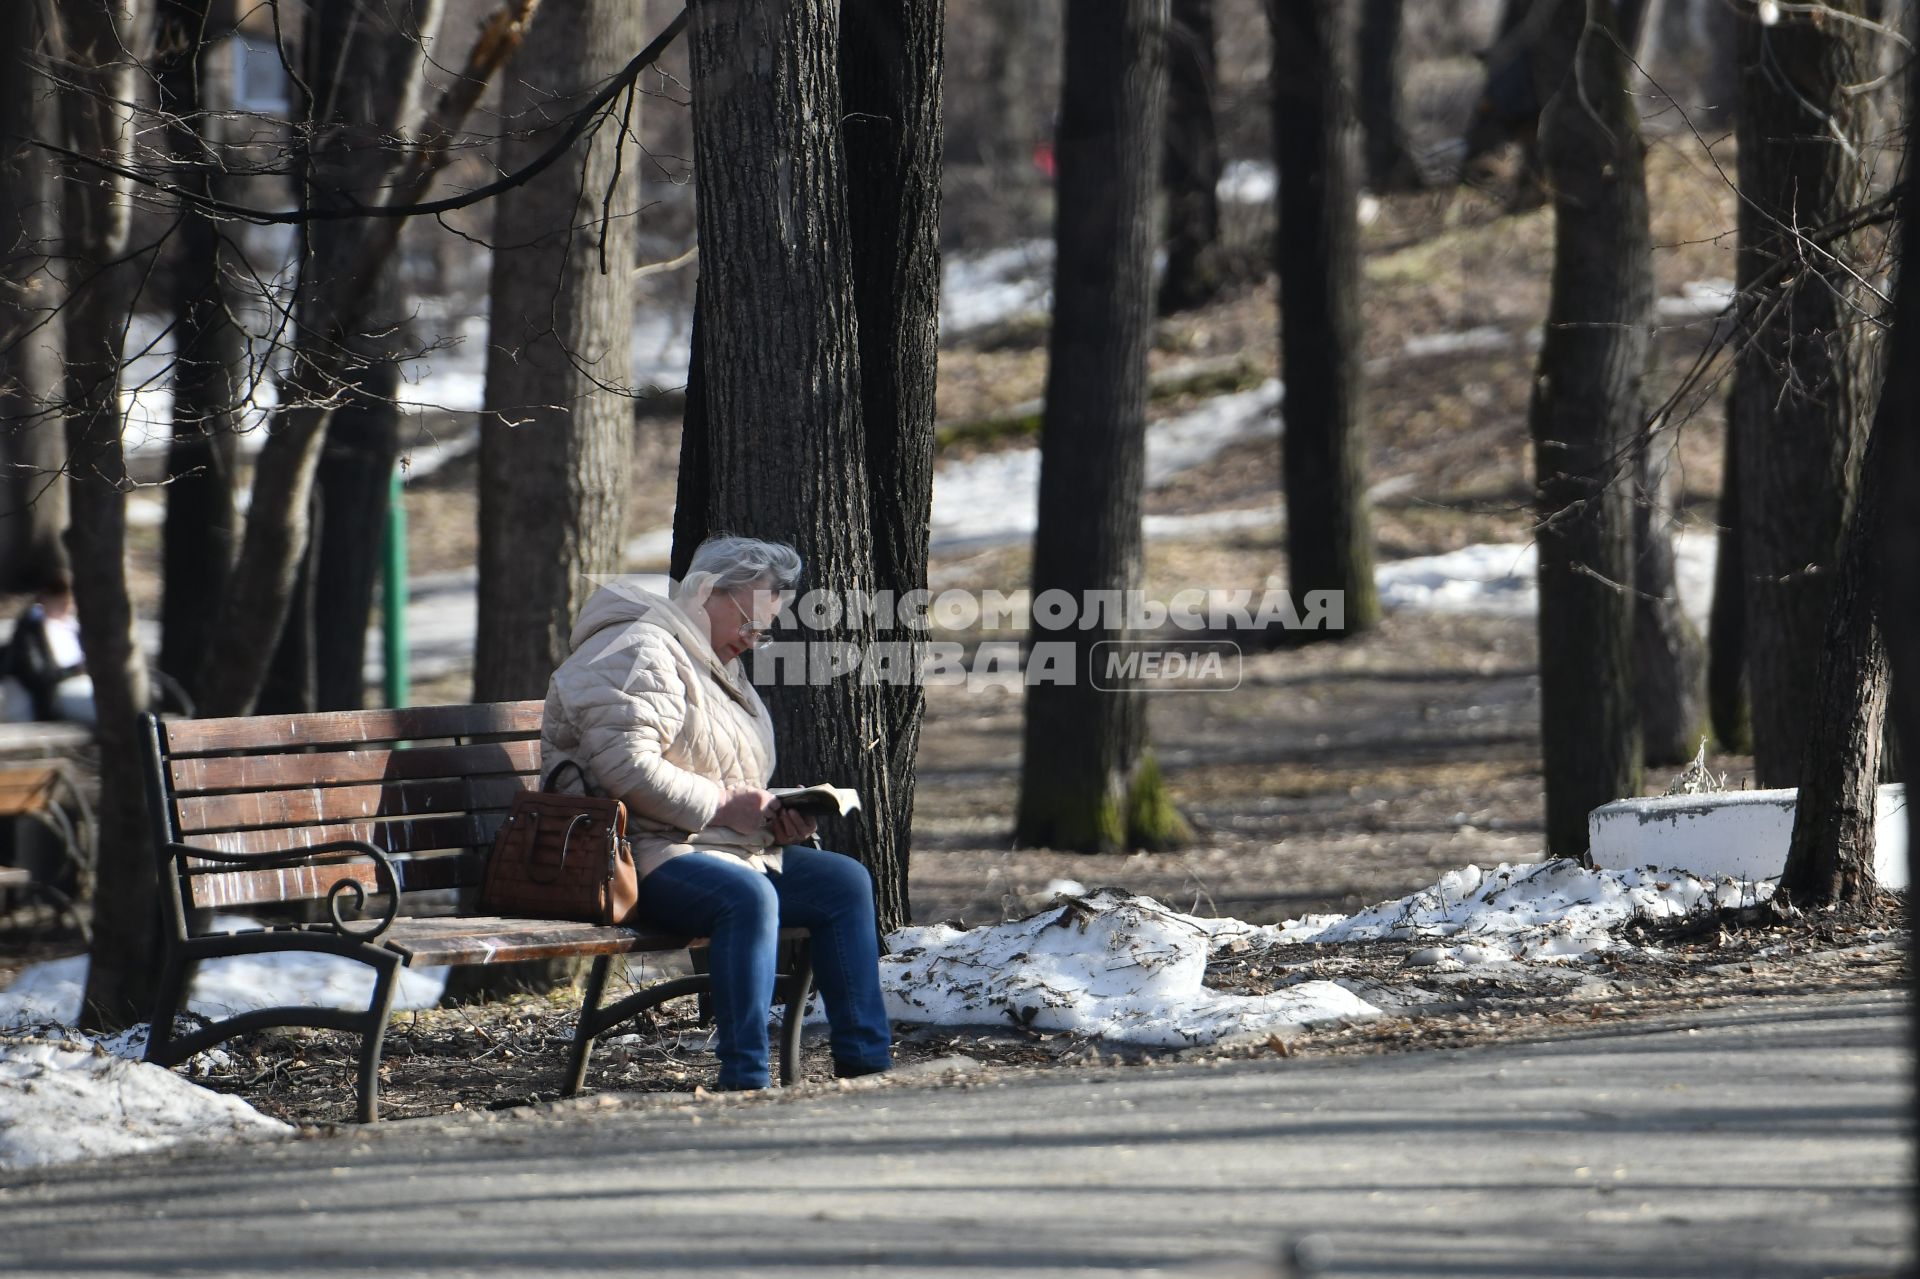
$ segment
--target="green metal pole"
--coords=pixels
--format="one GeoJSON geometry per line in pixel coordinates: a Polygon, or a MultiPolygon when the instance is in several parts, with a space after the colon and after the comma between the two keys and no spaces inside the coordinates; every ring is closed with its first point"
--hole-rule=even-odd
{"type": "Polygon", "coordinates": [[[391,478],[385,547],[383,582],[383,687],[385,704],[390,707],[404,707],[410,702],[409,651],[406,621],[407,591],[407,526],[400,469],[396,467],[391,478]]]}

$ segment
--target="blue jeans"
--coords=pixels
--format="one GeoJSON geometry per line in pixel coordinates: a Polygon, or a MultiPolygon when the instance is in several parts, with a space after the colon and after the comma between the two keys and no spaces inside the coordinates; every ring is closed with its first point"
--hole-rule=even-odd
{"type": "Polygon", "coordinates": [[[831,1053],[837,1065],[874,1069],[890,1067],[890,1029],[879,984],[877,935],[871,879],[866,869],[852,858],[804,846],[785,846],[782,871],[764,874],[735,859],[697,853],[671,858],[648,875],[641,884],[639,919],[664,931],[712,937],[709,955],[721,1088],[763,1088],[769,1084],[768,1013],[774,992],[778,928],[798,926],[810,929],[815,979],[829,1018],[831,1053]]]}

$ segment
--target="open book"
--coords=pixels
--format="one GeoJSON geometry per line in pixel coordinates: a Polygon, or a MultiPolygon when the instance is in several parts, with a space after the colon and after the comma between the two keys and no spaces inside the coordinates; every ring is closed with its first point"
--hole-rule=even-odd
{"type": "Polygon", "coordinates": [[[802,788],[775,788],[770,791],[779,801],[783,809],[814,817],[830,815],[843,817],[860,808],[860,799],[856,791],[824,784],[817,784],[802,788]]]}

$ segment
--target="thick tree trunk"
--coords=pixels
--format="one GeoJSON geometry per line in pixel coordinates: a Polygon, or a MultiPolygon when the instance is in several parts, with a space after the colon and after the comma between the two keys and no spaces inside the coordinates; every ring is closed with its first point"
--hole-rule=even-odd
{"type": "MultiPolygon", "coordinates": [[[[841,137],[838,6],[825,0],[694,0],[690,24],[695,160],[700,186],[700,359],[720,375],[705,378],[708,513],[712,527],[793,544],[807,561],[801,591],[872,591],[876,578],[866,440],[860,417],[861,376],[841,137]]],[[[779,778],[784,784],[827,780],[856,787],[865,801],[859,820],[825,826],[822,840],[868,864],[883,895],[894,882],[885,861],[905,838],[894,823],[890,753],[875,749],[889,734],[888,700],[873,682],[808,667],[807,652],[778,648],[752,662],[771,708],[780,746],[779,778]]],[[[821,644],[849,643],[865,654],[876,636],[871,615],[844,616],[799,635],[818,658],[821,644]]],[[[881,897],[881,917],[898,918],[903,903],[881,897]]]]}
{"type": "Polygon", "coordinates": [[[1167,39],[1167,113],[1163,151],[1163,178],[1166,194],[1166,265],[1158,297],[1160,314],[1171,314],[1202,307],[1218,293],[1224,282],[1218,189],[1223,167],[1214,109],[1217,76],[1213,0],[1172,0],[1170,28],[1167,39]]]}
{"type": "MultiPolygon", "coordinates": [[[[1854,209],[1866,192],[1866,167],[1860,157],[1870,138],[1867,100],[1849,89],[1867,78],[1866,34],[1853,22],[1826,21],[1784,7],[1776,24],[1742,21],[1742,101],[1737,120],[1740,199],[1738,273],[1742,338],[1736,363],[1731,429],[1739,433],[1741,543],[1747,604],[1746,640],[1756,776],[1761,786],[1795,786],[1813,715],[1813,677],[1824,635],[1832,577],[1858,471],[1874,390],[1867,368],[1867,343],[1855,305],[1864,297],[1855,279],[1857,247],[1844,239],[1817,253],[1804,253],[1788,228],[1823,225],[1854,209]],[[1758,277],[1786,260],[1798,268],[1782,287],[1752,289],[1758,277]]],[[[1865,0],[1833,0],[1831,7],[1860,15],[1865,0]]]]}
{"type": "MultiPolygon", "coordinates": [[[[102,1029],[123,1027],[149,1012],[154,972],[155,870],[142,788],[130,782],[142,774],[137,715],[147,708],[146,666],[136,638],[126,576],[125,467],[119,390],[122,343],[145,263],[128,255],[132,206],[126,180],[91,170],[74,176],[66,206],[66,250],[84,269],[64,313],[67,356],[67,445],[73,460],[72,513],[66,536],[82,639],[94,691],[101,776],[115,782],[103,788],[97,815],[99,862],[94,919],[95,938],[82,1018],[87,1025],[102,1029]]],[[[67,130],[74,151],[125,165],[133,142],[134,65],[127,52],[135,23],[131,0],[92,0],[62,6],[63,54],[71,86],[63,92],[67,130]]]]}
{"type": "MultiPolygon", "coordinates": [[[[167,457],[166,515],[164,524],[161,671],[189,687],[208,644],[213,620],[227,584],[239,529],[235,499],[237,448],[245,389],[246,335],[235,322],[226,278],[238,254],[218,223],[203,212],[188,206],[180,211],[180,244],[174,303],[173,429],[167,457]]],[[[233,103],[233,52],[208,45],[226,32],[215,28],[210,0],[160,0],[155,39],[159,106],[168,116],[167,145],[174,162],[196,175],[189,184],[203,196],[222,194],[216,176],[225,159],[217,115],[233,103]]],[[[223,12],[218,25],[231,26],[231,14],[223,12]]]]}
{"type": "Polygon", "coordinates": [[[400,388],[400,368],[391,358],[365,371],[361,392],[337,409],[330,424],[317,475],[322,508],[315,561],[313,597],[327,606],[316,609],[312,626],[316,709],[359,709],[365,704],[367,639],[386,538],[394,468],[398,461],[401,413],[396,398],[400,388]]]}
{"type": "Polygon", "coordinates": [[[1541,155],[1555,198],[1554,260],[1549,311],[1530,413],[1535,454],[1543,759],[1548,853],[1583,857],[1588,845],[1587,815],[1596,806],[1639,791],[1641,749],[1633,670],[1633,515],[1623,466],[1629,465],[1639,431],[1652,316],[1649,216],[1638,125],[1608,0],[1549,0],[1556,6],[1532,54],[1542,110],[1541,155]]]}
{"type": "Polygon", "coordinates": [[[53,176],[47,153],[33,144],[59,134],[57,99],[37,62],[47,45],[41,4],[17,0],[0,6],[0,455],[8,469],[0,490],[0,587],[9,590],[32,589],[66,563],[60,537],[67,520],[64,440],[60,405],[63,394],[59,283],[50,261],[59,233],[58,206],[52,198],[53,176]]]}
{"type": "MultiPolygon", "coordinates": [[[[1882,409],[1890,419],[1907,425],[1886,438],[1886,492],[1894,497],[1885,504],[1882,531],[1884,566],[1883,616],[1892,682],[1889,713],[1895,739],[1904,746],[1896,753],[1908,796],[1920,794],[1920,776],[1914,765],[1920,758],[1920,504],[1908,496],[1920,492],[1920,434],[1911,429],[1920,392],[1920,282],[1904,269],[1896,286],[1883,396],[1893,404],[1882,409]]],[[[1920,219],[1913,218],[1910,204],[1899,230],[1900,262],[1920,264],[1920,219]]],[[[1920,63],[1908,64],[1906,118],[1920,120],[1920,63]]],[[[1920,804],[1907,803],[1908,850],[1920,849],[1920,804]]],[[[1909,934],[1920,936],[1920,893],[1906,893],[1909,934]]],[[[1920,1021],[1909,1009],[1909,1053],[1920,1060],[1920,1021]]],[[[1920,1093],[1910,1089],[1909,1121],[1920,1118],[1920,1093]]],[[[1914,1156],[1909,1157],[1909,1176],[1914,1174],[1914,1156]]]]}
{"type": "Polygon", "coordinates": [[[669,573],[675,581],[684,578],[698,544],[715,530],[708,509],[708,491],[710,480],[705,364],[703,349],[704,325],[703,285],[696,285],[690,340],[690,354],[678,467],[669,573]]]}
{"type": "Polygon", "coordinates": [[[1799,906],[1862,902],[1878,893],[1874,869],[1876,807],[1889,677],[1887,652],[1878,612],[1883,583],[1884,442],[1891,433],[1911,430],[1913,405],[1890,380],[1869,440],[1858,495],[1841,554],[1812,691],[1810,732],[1804,747],[1794,825],[1779,889],[1799,906]]]}
{"type": "Polygon", "coordinates": [[[1367,184],[1377,192],[1415,190],[1424,185],[1424,177],[1411,143],[1404,118],[1403,92],[1406,70],[1402,35],[1404,0],[1363,0],[1358,35],[1358,111],[1364,136],[1367,184]]]}
{"type": "Polygon", "coordinates": [[[1649,766],[1682,765],[1694,757],[1706,727],[1706,651],[1697,629],[1682,607],[1676,581],[1676,554],[1672,530],[1674,505],[1673,457],[1677,444],[1677,429],[1643,430],[1636,452],[1636,500],[1634,510],[1634,651],[1635,685],[1643,743],[1643,762],[1649,766]]]}
{"type": "MultiPolygon", "coordinates": [[[[543,697],[550,675],[568,654],[572,622],[601,577],[620,572],[632,454],[632,406],[621,390],[631,381],[632,268],[637,234],[638,121],[580,142],[573,158],[500,198],[494,240],[513,249],[494,254],[485,411],[481,429],[479,634],[475,654],[475,698],[490,701],[543,697]]],[[[514,134],[505,145],[502,163],[515,169],[552,144],[552,128],[633,54],[643,38],[641,8],[627,0],[587,0],[542,12],[528,38],[522,74],[509,81],[502,105],[514,134]]]]}
{"type": "Polygon", "coordinates": [[[1733,428],[1736,415],[1731,395],[1727,404],[1721,500],[1718,515],[1719,534],[1708,635],[1708,702],[1713,732],[1724,751],[1742,754],[1751,753],[1751,726],[1747,683],[1745,638],[1746,617],[1745,576],[1742,560],[1739,509],[1740,486],[1737,453],[1738,432],[1733,428]]]}
{"type": "Polygon", "coordinates": [[[1368,508],[1360,340],[1356,161],[1351,91],[1352,43],[1347,0],[1268,0],[1274,52],[1272,85],[1279,213],[1275,260],[1279,278],[1282,377],[1285,387],[1282,465],[1287,515],[1288,585],[1297,602],[1313,590],[1342,593],[1346,634],[1368,629],[1380,620],[1368,508]]]}
{"type": "MultiPolygon", "coordinates": [[[[1166,0],[1068,0],[1058,144],[1055,300],[1044,411],[1038,525],[1034,539],[1033,595],[1062,591],[1083,611],[1103,592],[1128,592],[1141,586],[1141,510],[1145,446],[1146,360],[1155,313],[1152,281],[1154,169],[1163,114],[1166,0]]],[[[1016,839],[1019,843],[1090,852],[1171,845],[1186,836],[1146,745],[1145,703],[1140,688],[1094,663],[1127,633],[1110,614],[1068,633],[1041,630],[1035,608],[1035,661],[1049,644],[1070,655],[1071,682],[1033,682],[1028,686],[1016,839]]]]}
{"type": "MultiPolygon", "coordinates": [[[[861,417],[865,438],[875,588],[899,597],[927,588],[941,269],[939,248],[944,0],[842,0],[840,61],[845,175],[861,378],[861,417]]],[[[878,630],[879,643],[902,646],[913,679],[882,685],[894,845],[875,849],[872,868],[887,881],[880,889],[884,927],[898,927],[911,917],[908,887],[915,767],[925,698],[917,677],[922,634],[895,622],[878,630]]]]}

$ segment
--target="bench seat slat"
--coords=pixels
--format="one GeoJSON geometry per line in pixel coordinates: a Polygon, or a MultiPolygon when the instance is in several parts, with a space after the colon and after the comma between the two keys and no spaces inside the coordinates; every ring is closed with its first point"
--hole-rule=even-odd
{"type": "Polygon", "coordinates": [[[249,853],[296,851],[322,843],[343,840],[360,840],[388,853],[418,853],[445,850],[490,848],[494,837],[505,818],[506,809],[463,815],[348,822],[204,833],[191,836],[183,842],[224,852],[249,853]]]}
{"type": "MultiPolygon", "coordinates": [[[[584,923],[504,917],[470,917],[446,919],[398,919],[382,938],[383,944],[405,956],[410,966],[472,965],[591,955],[666,952],[705,947],[708,939],[671,935],[642,928],[606,927],[584,923]]],[[[780,935],[783,942],[806,937],[805,930],[783,929],[780,935]]]]}
{"type": "MultiPolygon", "coordinates": [[[[188,869],[191,903],[195,908],[231,908],[325,898],[337,882],[356,881],[372,893],[381,889],[375,871],[367,860],[358,862],[300,866],[282,869],[238,870],[201,864],[188,869]]],[[[449,889],[479,884],[484,870],[484,859],[478,853],[453,853],[439,856],[396,859],[393,864],[403,893],[449,889]]]]}
{"type": "Polygon", "coordinates": [[[206,831],[306,825],[357,819],[452,814],[508,808],[514,796],[534,784],[515,776],[472,779],[452,778],[362,786],[322,787],[183,798],[176,805],[178,826],[187,842],[194,842],[198,834],[206,831]]]}
{"type": "Polygon", "coordinates": [[[305,746],[441,739],[486,735],[538,735],[543,708],[541,700],[516,702],[332,712],[279,716],[256,716],[170,721],[163,725],[166,754],[174,757],[230,751],[273,751],[305,746]]]}
{"type": "Polygon", "coordinates": [[[175,795],[183,798],[207,792],[242,790],[273,790],[303,787],[492,775],[538,774],[541,744],[535,739],[450,746],[429,746],[405,749],[303,751],[278,754],[171,759],[167,762],[175,795]]]}

